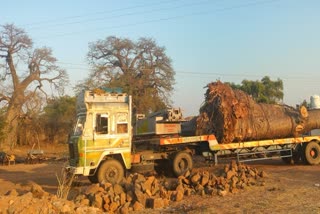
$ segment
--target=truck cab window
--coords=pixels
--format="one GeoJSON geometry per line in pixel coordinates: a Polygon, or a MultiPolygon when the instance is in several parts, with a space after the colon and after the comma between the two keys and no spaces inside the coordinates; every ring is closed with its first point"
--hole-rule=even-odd
{"type": "Polygon", "coordinates": [[[108,134],[108,114],[96,114],[96,133],[99,134],[108,134]]]}
{"type": "Polygon", "coordinates": [[[128,133],[128,114],[126,113],[117,113],[117,133],[120,134],[124,133],[128,133]]]}

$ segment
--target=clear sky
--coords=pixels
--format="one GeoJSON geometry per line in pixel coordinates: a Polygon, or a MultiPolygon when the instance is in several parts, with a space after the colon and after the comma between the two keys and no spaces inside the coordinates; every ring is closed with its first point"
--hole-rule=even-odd
{"type": "Polygon", "coordinates": [[[311,95],[320,94],[320,0],[157,0],[124,0],[120,1],[110,0],[59,0],[51,1],[29,0],[12,0],[10,1],[1,1],[0,14],[0,25],[11,23],[24,29],[34,41],[35,47],[47,46],[53,49],[54,56],[58,59],[59,65],[67,70],[70,78],[70,91],[77,81],[84,79],[88,74],[88,66],[85,58],[88,51],[88,43],[103,39],[110,35],[136,40],[141,37],[149,37],[155,39],[158,45],[166,47],[166,54],[172,59],[176,82],[172,98],[174,107],[181,107],[185,116],[196,115],[201,104],[204,100],[205,87],[208,83],[218,80],[239,83],[244,79],[253,80],[258,80],[267,75],[275,81],[278,77],[284,81],[284,103],[294,106],[305,99],[309,101],[311,95]]]}

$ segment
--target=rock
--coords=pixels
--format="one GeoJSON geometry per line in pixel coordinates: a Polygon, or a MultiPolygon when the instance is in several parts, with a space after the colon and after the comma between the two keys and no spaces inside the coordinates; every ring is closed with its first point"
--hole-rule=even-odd
{"type": "Polygon", "coordinates": [[[226,174],[226,178],[229,180],[234,176],[236,175],[235,171],[231,170],[229,170],[226,174]]]}
{"type": "Polygon", "coordinates": [[[118,203],[120,202],[112,202],[109,207],[109,210],[111,213],[116,211],[118,208],[120,204],[118,203]]]}
{"type": "Polygon", "coordinates": [[[100,189],[100,188],[99,184],[93,184],[89,186],[88,186],[84,193],[85,194],[87,195],[92,194],[96,194],[100,189]]]}
{"type": "Polygon", "coordinates": [[[259,176],[263,178],[267,177],[267,173],[265,171],[261,171],[259,174],[259,176]]]}
{"type": "Polygon", "coordinates": [[[197,184],[195,188],[195,189],[197,193],[202,193],[200,192],[204,190],[204,188],[201,184],[197,184]]]}
{"type": "Polygon", "coordinates": [[[69,205],[65,204],[64,206],[63,204],[62,210],[61,208],[60,213],[70,213],[74,210],[71,210],[71,207],[69,205]]]}
{"type": "Polygon", "coordinates": [[[9,191],[4,195],[8,196],[12,196],[14,197],[18,196],[18,193],[16,189],[13,189],[9,191]]]}
{"type": "Polygon", "coordinates": [[[118,184],[116,184],[113,186],[114,194],[119,195],[124,192],[122,186],[118,184]]]}
{"type": "Polygon", "coordinates": [[[150,178],[149,176],[145,182],[144,182],[142,186],[144,190],[150,190],[151,191],[153,183],[155,182],[155,177],[154,176],[150,176],[150,178]]]}
{"type": "Polygon", "coordinates": [[[175,201],[177,201],[177,202],[182,200],[184,196],[184,192],[182,191],[176,191],[175,197],[175,201]]]}
{"type": "Polygon", "coordinates": [[[183,176],[186,178],[188,178],[191,174],[190,170],[187,170],[184,174],[183,176]]]}
{"type": "Polygon", "coordinates": [[[30,190],[33,195],[33,197],[40,198],[44,196],[50,195],[48,193],[43,190],[41,186],[33,182],[30,182],[29,184],[31,188],[30,190]]]}
{"type": "Polygon", "coordinates": [[[205,189],[204,188],[206,194],[209,195],[213,195],[215,191],[216,190],[212,187],[208,186],[206,186],[205,189]]]}
{"type": "Polygon", "coordinates": [[[120,195],[120,205],[124,205],[126,202],[126,193],[124,192],[123,191],[120,195]]]}
{"type": "Polygon", "coordinates": [[[140,183],[138,184],[145,182],[146,180],[146,178],[141,174],[135,173],[133,179],[134,183],[140,183]]]}
{"type": "Polygon", "coordinates": [[[144,209],[146,207],[142,206],[144,205],[139,202],[137,200],[133,205],[133,210],[136,211],[140,211],[144,209]]]}
{"type": "Polygon", "coordinates": [[[104,195],[102,196],[103,200],[103,204],[108,204],[108,206],[111,202],[110,197],[109,195],[104,195]]]}
{"type": "MultiPolygon", "coordinates": [[[[105,189],[103,190],[109,190],[107,189],[113,186],[111,183],[107,182],[101,184],[101,188],[105,189]]],[[[94,184],[92,185],[96,185],[98,184],[94,184]]]]}
{"type": "Polygon", "coordinates": [[[198,184],[201,178],[201,177],[199,173],[195,173],[195,174],[191,176],[191,182],[194,184],[198,184]]]}
{"type": "Polygon", "coordinates": [[[163,199],[164,207],[165,207],[169,206],[170,202],[171,201],[167,199],[163,199]]]}
{"type": "Polygon", "coordinates": [[[231,188],[230,191],[232,193],[237,193],[239,190],[236,188],[231,188]]]}
{"type": "Polygon", "coordinates": [[[103,199],[101,194],[95,194],[92,198],[94,199],[91,201],[91,205],[100,209],[102,208],[103,203],[103,199]]]}
{"type": "Polygon", "coordinates": [[[164,206],[164,200],[161,198],[151,198],[147,199],[147,207],[152,209],[163,208],[164,206]]]}
{"type": "Polygon", "coordinates": [[[120,214],[129,214],[129,208],[127,207],[121,207],[120,210],[120,214]]]}
{"type": "Polygon", "coordinates": [[[85,206],[89,206],[90,204],[90,203],[89,199],[85,198],[86,199],[82,199],[80,202],[80,205],[85,206]]]}
{"type": "Polygon", "coordinates": [[[159,184],[157,180],[156,179],[153,183],[152,190],[151,188],[151,193],[153,196],[159,193],[160,192],[160,188],[159,184]]]}
{"type": "Polygon", "coordinates": [[[139,202],[145,207],[146,201],[147,196],[141,191],[137,189],[136,189],[134,193],[137,200],[139,202]]]}
{"type": "Polygon", "coordinates": [[[182,184],[179,184],[176,188],[175,190],[177,191],[181,191],[184,192],[184,188],[182,184]]]}
{"type": "Polygon", "coordinates": [[[204,186],[208,184],[209,180],[209,174],[208,173],[204,173],[202,176],[201,181],[201,185],[204,186]]]}
{"type": "Polygon", "coordinates": [[[250,169],[249,172],[250,176],[255,177],[256,177],[256,173],[254,172],[255,171],[250,169]]]}
{"type": "Polygon", "coordinates": [[[227,195],[228,191],[226,190],[218,190],[218,195],[223,197],[227,195]]]}
{"type": "Polygon", "coordinates": [[[146,189],[145,193],[146,193],[148,197],[151,197],[153,195],[149,189],[146,189]]]}

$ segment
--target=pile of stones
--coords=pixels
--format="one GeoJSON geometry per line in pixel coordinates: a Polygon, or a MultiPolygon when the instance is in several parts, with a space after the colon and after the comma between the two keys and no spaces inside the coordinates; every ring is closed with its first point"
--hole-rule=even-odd
{"type": "Polygon", "coordinates": [[[154,176],[146,176],[136,173],[129,176],[120,183],[113,185],[109,183],[99,184],[93,184],[76,197],[75,202],[77,204],[96,207],[104,211],[126,213],[130,211],[138,211],[148,208],[155,209],[167,207],[173,201],[181,201],[184,197],[192,195],[218,195],[223,196],[234,193],[249,186],[260,186],[264,185],[266,174],[264,171],[259,171],[255,168],[233,162],[225,166],[219,176],[206,170],[194,172],[187,171],[184,175],[170,182],[165,178],[157,178],[154,176]]]}
{"type": "Polygon", "coordinates": [[[10,191],[5,195],[0,197],[0,213],[80,213],[128,213],[132,211],[138,211],[146,209],[160,209],[168,206],[175,201],[180,201],[191,195],[216,195],[223,196],[234,193],[249,186],[259,186],[264,185],[266,174],[264,171],[259,171],[255,168],[234,162],[226,165],[222,171],[217,174],[208,170],[188,171],[177,179],[161,177],[157,177],[153,175],[148,176],[136,173],[130,175],[118,184],[105,183],[101,184],[92,184],[83,188],[70,200],[62,199],[46,192],[38,184],[30,183],[28,191],[18,191],[14,189],[10,191]]]}

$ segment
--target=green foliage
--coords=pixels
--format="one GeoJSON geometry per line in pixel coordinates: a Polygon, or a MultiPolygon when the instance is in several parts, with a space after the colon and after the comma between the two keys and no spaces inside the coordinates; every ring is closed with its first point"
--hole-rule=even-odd
{"type": "Polygon", "coordinates": [[[170,105],[170,96],[173,89],[175,73],[171,65],[171,60],[165,53],[165,48],[158,46],[154,40],[147,38],[141,38],[135,42],[125,38],[119,38],[112,36],[105,38],[89,45],[88,59],[92,67],[92,71],[88,78],[82,83],[77,86],[78,89],[93,89],[98,87],[121,88],[127,93],[133,97],[133,111],[139,113],[148,113],[162,109],[170,105]]]}
{"type": "Polygon", "coordinates": [[[251,80],[243,80],[240,85],[233,83],[227,83],[234,89],[238,89],[243,91],[252,96],[252,97],[256,102],[263,103],[267,103],[274,104],[282,101],[284,96],[283,91],[283,83],[281,79],[277,79],[276,81],[272,81],[267,75],[260,80],[253,81],[251,80]]]}
{"type": "Polygon", "coordinates": [[[72,125],[73,125],[76,114],[76,97],[63,96],[63,97],[51,99],[49,100],[47,105],[44,109],[44,114],[41,116],[42,122],[45,128],[45,133],[51,143],[58,141],[66,140],[68,135],[72,129],[72,125]]]}
{"type": "Polygon", "coordinates": [[[304,99],[302,103],[301,102],[300,107],[305,106],[303,107],[309,108],[310,107],[310,103],[309,103],[304,99]]]}

